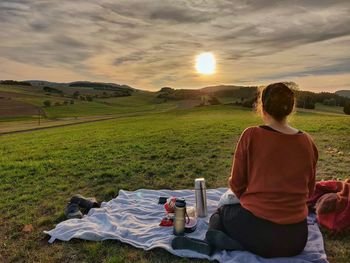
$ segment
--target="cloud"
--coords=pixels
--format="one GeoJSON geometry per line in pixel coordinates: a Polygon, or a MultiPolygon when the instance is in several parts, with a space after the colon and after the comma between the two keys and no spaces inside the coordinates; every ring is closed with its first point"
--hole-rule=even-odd
{"type": "Polygon", "coordinates": [[[118,57],[113,64],[116,66],[126,63],[133,62],[137,62],[142,60],[145,54],[145,52],[143,51],[136,51],[138,52],[133,52],[133,53],[126,56],[118,57]]]}
{"type": "Polygon", "coordinates": [[[194,9],[184,8],[179,6],[174,6],[170,8],[166,6],[164,7],[159,7],[150,13],[150,18],[153,19],[165,20],[180,23],[198,23],[202,22],[209,21],[214,18],[214,14],[209,15],[205,12],[201,12],[194,9]]]}
{"type": "Polygon", "coordinates": [[[309,67],[305,69],[300,71],[296,71],[284,72],[277,74],[273,75],[273,74],[269,75],[266,79],[271,79],[269,78],[278,79],[283,79],[293,77],[315,76],[316,75],[318,76],[336,74],[342,74],[349,73],[350,63],[350,61],[342,61],[342,62],[324,66],[309,67]]]}
{"type": "MultiPolygon", "coordinates": [[[[0,2],[0,39],[0,58],[23,65],[24,72],[15,72],[19,79],[27,79],[29,72],[43,73],[42,79],[46,79],[44,68],[61,69],[64,74],[58,74],[53,78],[52,70],[48,76],[57,81],[71,81],[72,76],[78,76],[82,79],[131,84],[141,88],[158,90],[162,86],[172,86],[180,88],[187,88],[220,83],[255,84],[273,79],[310,77],[304,83],[309,86],[313,80],[322,89],[322,83],[314,80],[319,76],[332,76],[342,75],[341,86],[345,83],[346,73],[350,71],[348,47],[350,43],[350,3],[346,1],[317,1],[305,0],[291,1],[281,0],[247,1],[165,0],[148,1],[140,0],[112,0],[42,1],[17,0],[0,2]],[[209,77],[198,76],[193,70],[193,60],[196,54],[204,51],[213,51],[218,60],[218,69],[216,75],[209,77]]],[[[13,75],[3,63],[0,67],[2,78],[7,78],[13,75]]],[[[310,89],[315,87],[307,86],[302,88],[310,89]]]]}
{"type": "Polygon", "coordinates": [[[0,6],[1,10],[6,11],[13,11],[28,10],[31,8],[27,5],[19,2],[13,1],[4,1],[0,3],[0,6]]]}

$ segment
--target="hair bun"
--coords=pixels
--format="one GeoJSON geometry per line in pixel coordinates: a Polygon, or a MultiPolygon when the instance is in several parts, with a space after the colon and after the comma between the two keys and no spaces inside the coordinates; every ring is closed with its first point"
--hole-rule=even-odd
{"type": "Polygon", "coordinates": [[[294,105],[294,92],[283,83],[275,83],[269,85],[263,90],[262,95],[262,105],[264,110],[277,120],[281,120],[292,112],[294,105]]]}

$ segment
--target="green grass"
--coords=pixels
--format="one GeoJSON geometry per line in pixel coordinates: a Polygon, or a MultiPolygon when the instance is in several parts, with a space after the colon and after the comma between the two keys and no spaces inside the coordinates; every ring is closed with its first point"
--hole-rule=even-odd
{"type": "Polygon", "coordinates": [[[14,117],[1,117],[0,119],[0,123],[3,122],[13,122],[22,121],[37,120],[38,118],[38,116],[18,116],[14,117]]]}
{"type": "MultiPolygon", "coordinates": [[[[205,177],[209,188],[226,186],[236,142],[245,127],[262,123],[259,117],[247,109],[230,106],[212,106],[106,121],[0,137],[0,212],[0,254],[6,261],[15,262],[159,262],[190,262],[191,260],[178,258],[160,249],[146,252],[115,241],[91,242],[75,240],[70,242],[55,242],[52,246],[47,243],[48,237],[41,232],[52,228],[59,222],[64,220],[63,209],[69,198],[76,192],[88,196],[95,196],[100,200],[109,200],[117,195],[120,189],[135,190],[141,188],[150,188],[154,189],[167,188],[173,189],[192,188],[194,178],[201,176],[205,177]],[[22,227],[27,224],[31,224],[35,227],[33,233],[22,233],[22,227]]],[[[349,178],[350,128],[350,116],[336,116],[307,113],[298,113],[292,116],[291,121],[294,126],[311,134],[314,138],[319,150],[319,158],[317,179],[349,178]]],[[[333,235],[324,231],[327,252],[331,262],[347,262],[350,255],[350,239],[348,233],[333,235]]]]}

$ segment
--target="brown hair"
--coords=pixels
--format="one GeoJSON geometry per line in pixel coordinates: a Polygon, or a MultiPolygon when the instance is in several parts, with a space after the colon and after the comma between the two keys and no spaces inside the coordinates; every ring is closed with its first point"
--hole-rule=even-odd
{"type": "Polygon", "coordinates": [[[294,93],[286,84],[282,83],[274,83],[269,85],[264,88],[261,88],[259,93],[256,110],[261,114],[263,110],[272,116],[276,121],[281,121],[291,113],[294,109],[295,101],[295,97],[294,93]]]}

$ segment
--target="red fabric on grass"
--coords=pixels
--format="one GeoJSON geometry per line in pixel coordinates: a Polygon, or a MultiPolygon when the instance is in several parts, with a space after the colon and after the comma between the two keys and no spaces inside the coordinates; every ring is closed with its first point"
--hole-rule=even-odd
{"type": "Polygon", "coordinates": [[[343,181],[336,181],[334,180],[317,182],[314,195],[309,198],[308,203],[311,205],[316,205],[317,219],[319,224],[333,231],[338,232],[350,227],[350,179],[343,181]]]}

